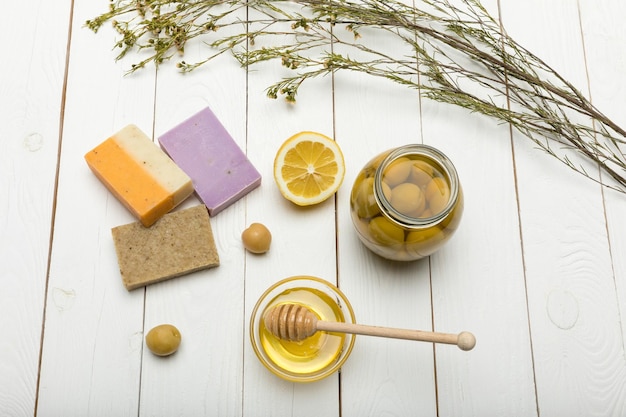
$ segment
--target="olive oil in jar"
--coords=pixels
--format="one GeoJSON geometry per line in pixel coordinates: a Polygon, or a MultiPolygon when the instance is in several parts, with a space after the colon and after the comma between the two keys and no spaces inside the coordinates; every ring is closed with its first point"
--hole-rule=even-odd
{"type": "Polygon", "coordinates": [[[448,158],[436,149],[425,145],[407,145],[383,153],[372,159],[359,173],[353,185],[350,202],[352,219],[359,238],[373,252],[383,257],[394,260],[413,260],[425,257],[435,252],[449,239],[458,226],[463,210],[463,198],[462,191],[455,168],[448,158]]]}
{"type": "MultiPolygon", "coordinates": [[[[344,346],[345,334],[331,333],[320,331],[300,342],[287,341],[277,338],[269,332],[261,320],[260,327],[260,341],[264,351],[272,362],[277,366],[295,375],[304,374],[313,374],[331,366],[341,355],[344,346]]],[[[313,288],[301,288],[289,289],[275,297],[267,306],[263,314],[277,305],[288,303],[293,303],[303,305],[316,314],[319,320],[334,321],[344,321],[344,315],[336,300],[323,292],[313,288]]]]}

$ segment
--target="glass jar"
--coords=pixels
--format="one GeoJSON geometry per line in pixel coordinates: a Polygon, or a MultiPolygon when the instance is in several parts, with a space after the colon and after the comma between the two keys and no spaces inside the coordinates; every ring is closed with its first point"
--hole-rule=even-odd
{"type": "Polygon", "coordinates": [[[450,238],[459,225],[463,210],[463,194],[456,170],[451,161],[440,151],[430,146],[418,144],[411,144],[389,150],[380,154],[366,164],[355,179],[350,198],[351,216],[358,236],[365,246],[378,255],[391,260],[410,261],[427,257],[442,247],[450,238]]]}

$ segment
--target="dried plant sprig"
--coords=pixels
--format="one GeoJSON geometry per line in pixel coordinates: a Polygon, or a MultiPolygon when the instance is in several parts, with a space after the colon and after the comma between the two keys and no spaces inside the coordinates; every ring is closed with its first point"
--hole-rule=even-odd
{"type": "Polygon", "coordinates": [[[417,90],[425,97],[441,102],[453,104],[509,124],[531,140],[540,148],[579,173],[609,188],[626,193],[626,160],[623,149],[626,139],[626,132],[594,106],[578,89],[542,60],[508,36],[498,21],[491,16],[478,0],[458,0],[458,7],[449,0],[415,0],[415,5],[410,6],[395,0],[230,0],[111,0],[109,11],[87,22],[88,27],[95,31],[110,20],[121,37],[115,46],[121,49],[118,60],[131,51],[151,50],[148,57],[133,65],[132,72],[152,62],[157,66],[183,52],[186,44],[195,39],[206,43],[211,51],[206,59],[191,64],[181,60],[177,65],[184,72],[191,71],[229,50],[244,67],[275,59],[294,73],[267,88],[268,97],[284,96],[294,102],[301,84],[310,79],[331,74],[339,70],[354,71],[385,78],[417,90]],[[386,36],[404,48],[402,53],[393,55],[370,41],[381,35],[386,36]],[[582,155],[584,163],[592,162],[610,177],[589,172],[579,160],[582,155]],[[234,32],[219,37],[219,28],[234,27],[234,32]],[[267,38],[269,47],[256,46],[267,38]]]}

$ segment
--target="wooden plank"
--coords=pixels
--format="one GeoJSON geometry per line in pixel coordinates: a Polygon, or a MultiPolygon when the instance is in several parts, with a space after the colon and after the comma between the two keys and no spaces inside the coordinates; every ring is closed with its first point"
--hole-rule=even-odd
{"type": "Polygon", "coordinates": [[[74,5],[70,54],[69,79],[67,89],[57,207],[50,273],[38,410],[39,416],[137,415],[143,338],[143,318],[144,290],[129,292],[122,285],[110,229],[136,220],[104,187],[89,170],[83,158],[84,154],[126,124],[134,123],[150,135],[153,121],[154,71],[147,70],[134,76],[123,77],[130,62],[116,63],[111,49],[114,37],[109,25],[95,35],[84,27],[84,22],[107,10],[99,2],[77,1],[74,5]]]}
{"type": "MultiPolygon", "coordinates": [[[[551,157],[533,149],[525,139],[515,136],[515,153],[518,178],[531,329],[536,375],[538,407],[542,415],[618,415],[623,413],[624,359],[624,340],[621,332],[619,308],[600,187],[563,167],[551,157]]],[[[547,62],[588,96],[589,91],[580,25],[581,18],[577,3],[565,1],[547,2],[533,1],[522,4],[510,1],[503,5],[503,20],[510,34],[539,56],[548,57],[547,62]]]]}
{"type": "Polygon", "coordinates": [[[5,415],[31,415],[35,408],[41,334],[50,238],[50,228],[53,209],[60,116],[59,106],[62,101],[70,2],[44,3],[25,1],[6,4],[3,12],[10,16],[22,16],[26,17],[8,19],[6,28],[14,41],[7,43],[5,63],[0,70],[0,100],[2,151],[0,155],[0,240],[0,275],[3,285],[0,295],[0,326],[3,336],[0,342],[0,407],[5,415]]]}
{"type": "MultiPolygon", "coordinates": [[[[429,269],[428,259],[409,263],[388,261],[371,252],[359,241],[350,216],[350,192],[358,173],[369,160],[384,151],[402,145],[423,142],[419,95],[415,91],[388,81],[363,74],[339,71],[335,76],[336,135],[339,143],[343,145],[347,164],[346,184],[338,195],[338,220],[340,288],[345,292],[353,305],[358,323],[365,324],[427,330],[432,328],[429,269]]],[[[342,369],[341,378],[342,416],[381,415],[436,415],[434,361],[432,344],[362,336],[358,336],[353,353],[342,369]]],[[[359,42],[396,56],[411,52],[397,38],[362,28],[359,42]]],[[[358,51],[335,45],[335,51],[357,59],[360,55],[358,51]]],[[[348,40],[354,36],[339,25],[334,29],[337,35],[348,40]]]]}
{"type": "MultiPolygon", "coordinates": [[[[626,12],[626,5],[622,2],[605,0],[600,2],[590,1],[581,1],[579,7],[586,59],[586,66],[592,102],[614,121],[622,126],[626,126],[626,118],[622,110],[626,101],[624,93],[626,88],[623,75],[626,70],[626,60],[620,52],[623,44],[623,32],[618,23],[626,12]]],[[[622,343],[611,338],[614,343],[610,348],[616,350],[609,355],[615,362],[607,366],[602,374],[604,390],[602,403],[605,414],[621,415],[626,414],[626,405],[624,393],[624,375],[626,371],[624,349],[626,342],[626,322],[622,319],[626,313],[626,260],[622,255],[626,250],[626,223],[623,214],[626,209],[626,195],[606,190],[604,194],[608,233],[615,290],[615,301],[617,305],[617,316],[613,316],[610,331],[615,331],[620,324],[622,343]]],[[[607,297],[608,302],[613,303],[611,299],[607,297]]]]}
{"type": "MultiPolygon", "coordinates": [[[[441,415],[509,415],[532,416],[537,414],[534,390],[531,350],[529,340],[522,259],[510,138],[508,127],[484,116],[470,113],[462,109],[425,100],[422,110],[424,141],[441,149],[456,165],[464,191],[465,207],[462,223],[449,244],[431,257],[431,271],[434,324],[435,330],[449,332],[472,331],[478,340],[472,352],[462,352],[449,346],[436,346],[438,410],[441,415]]],[[[498,17],[497,1],[484,1],[484,5],[492,16],[498,17]]],[[[492,97],[495,102],[504,97],[492,97]]],[[[461,2],[452,2],[464,8],[461,2]]]]}
{"type": "MultiPolygon", "coordinates": [[[[243,415],[254,415],[269,411],[272,415],[325,416],[339,416],[339,395],[337,374],[313,384],[294,383],[280,379],[265,369],[252,350],[248,334],[250,316],[253,308],[262,293],[274,283],[284,278],[300,275],[312,275],[336,284],[335,221],[335,199],[331,198],[318,205],[307,207],[298,207],[282,197],[275,183],[273,175],[273,164],[276,153],[283,142],[296,133],[306,130],[315,131],[333,137],[331,81],[329,77],[307,83],[300,92],[295,105],[286,102],[281,96],[277,101],[266,98],[265,89],[289,73],[277,61],[249,68],[248,77],[247,151],[264,179],[260,188],[248,197],[246,211],[246,226],[254,222],[264,223],[273,234],[271,250],[263,255],[246,254],[245,289],[245,301],[244,390],[243,415]]],[[[269,43],[256,39],[254,48],[261,48],[269,43]]],[[[267,42],[277,43],[283,41],[278,36],[267,42]]]]}
{"type": "MultiPolygon", "coordinates": [[[[176,325],[182,333],[183,341],[178,352],[169,358],[159,358],[144,349],[142,372],[140,415],[225,415],[232,416],[241,415],[243,387],[242,355],[245,335],[243,326],[244,310],[244,282],[245,260],[239,236],[244,227],[246,201],[245,197],[210,219],[220,259],[219,267],[175,279],[170,282],[152,286],[147,289],[145,313],[145,332],[155,325],[168,322],[176,325]]],[[[246,150],[246,72],[227,54],[189,74],[181,74],[172,62],[158,70],[155,123],[155,139],[207,106],[212,110],[242,150],[246,150]]],[[[186,47],[184,58],[188,63],[206,57],[212,51],[198,39],[186,47]]],[[[180,209],[201,203],[195,195],[182,205],[180,209]]],[[[225,29],[218,32],[221,37],[226,35],[225,29]]]]}

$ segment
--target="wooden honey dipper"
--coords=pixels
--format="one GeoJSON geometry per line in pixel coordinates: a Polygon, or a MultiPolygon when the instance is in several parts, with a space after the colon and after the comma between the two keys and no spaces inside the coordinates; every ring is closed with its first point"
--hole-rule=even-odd
{"type": "Polygon", "coordinates": [[[299,341],[303,340],[319,331],[323,331],[364,335],[440,343],[457,345],[461,350],[468,351],[475,347],[476,340],[473,334],[465,331],[457,334],[402,329],[318,320],[317,316],[306,307],[302,305],[288,303],[275,306],[264,315],[264,324],[271,334],[281,339],[291,341],[299,341]]]}

